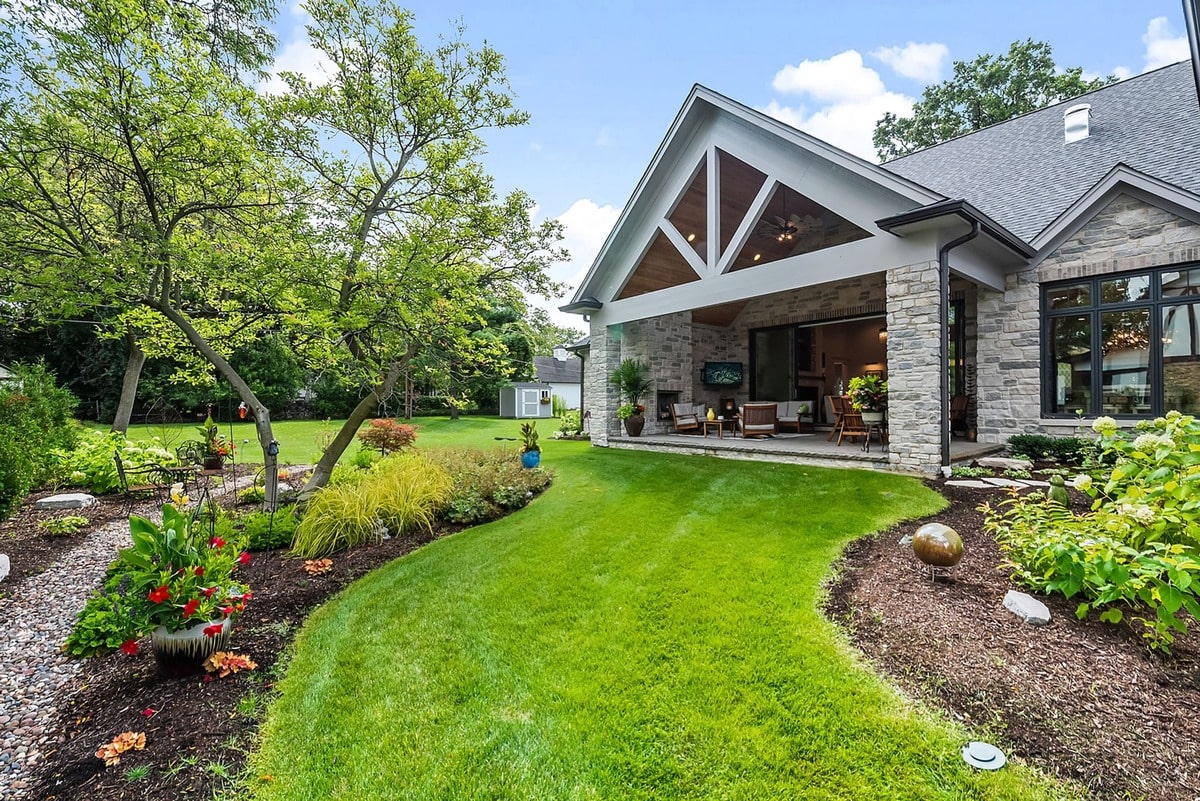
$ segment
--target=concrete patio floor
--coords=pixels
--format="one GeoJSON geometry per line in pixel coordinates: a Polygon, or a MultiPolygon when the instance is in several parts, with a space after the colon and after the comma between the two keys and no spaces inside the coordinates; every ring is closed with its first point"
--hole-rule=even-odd
{"type": "MultiPolygon", "coordinates": [[[[783,462],[834,467],[853,467],[873,469],[889,469],[888,453],[876,439],[871,441],[869,451],[863,451],[861,438],[853,442],[846,438],[841,445],[827,439],[830,430],[819,428],[813,433],[780,433],[769,439],[744,439],[726,432],[724,438],[711,433],[706,437],[701,435],[668,433],[644,434],[640,437],[614,436],[609,438],[609,447],[711,456],[722,458],[783,462]]],[[[965,462],[1003,450],[1004,446],[951,439],[951,463],[965,462]]]]}

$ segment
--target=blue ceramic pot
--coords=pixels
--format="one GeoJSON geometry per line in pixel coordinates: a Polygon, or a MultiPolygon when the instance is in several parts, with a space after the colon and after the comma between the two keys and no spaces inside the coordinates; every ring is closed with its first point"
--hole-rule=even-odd
{"type": "Polygon", "coordinates": [[[526,451],[521,456],[521,461],[523,466],[530,469],[535,468],[540,464],[540,451],[526,451]]]}

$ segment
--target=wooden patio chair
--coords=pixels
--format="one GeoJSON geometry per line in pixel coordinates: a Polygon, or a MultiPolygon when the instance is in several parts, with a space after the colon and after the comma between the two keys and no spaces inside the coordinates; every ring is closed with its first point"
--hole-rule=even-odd
{"type": "Polygon", "coordinates": [[[671,403],[670,410],[676,433],[701,433],[701,424],[696,412],[696,407],[687,403],[671,403]]]}
{"type": "Polygon", "coordinates": [[[761,403],[747,402],[741,408],[741,415],[737,419],[737,425],[742,434],[743,438],[750,438],[773,437],[777,432],[777,403],[761,403]]]}
{"type": "Polygon", "coordinates": [[[861,412],[855,410],[847,398],[835,396],[833,402],[838,415],[838,422],[834,429],[838,436],[837,445],[841,446],[843,438],[849,438],[852,442],[859,437],[866,438],[868,434],[868,429],[862,418],[861,412]]]}
{"type": "Polygon", "coordinates": [[[969,396],[965,395],[955,395],[950,399],[949,416],[950,432],[961,432],[965,433],[967,429],[967,413],[969,405],[969,396]]]}
{"type": "Polygon", "coordinates": [[[114,459],[118,481],[118,487],[124,497],[127,513],[139,497],[152,496],[157,500],[168,492],[174,482],[174,476],[170,469],[156,463],[151,463],[135,468],[127,468],[124,464],[119,450],[114,450],[114,459]]]}

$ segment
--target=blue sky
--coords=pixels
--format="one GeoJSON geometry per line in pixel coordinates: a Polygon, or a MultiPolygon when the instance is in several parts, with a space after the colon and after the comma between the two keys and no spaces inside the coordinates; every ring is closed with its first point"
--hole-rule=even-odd
{"type": "MultiPolygon", "coordinates": [[[[701,0],[686,2],[557,2],[461,0],[409,0],[420,38],[430,45],[460,19],[473,46],[485,41],[504,55],[518,105],[533,116],[527,127],[490,134],[485,164],[501,192],[520,187],[536,199],[541,217],[557,217],[566,224],[571,261],[552,269],[556,280],[577,283],[592,261],[694,82],[771,114],[862,157],[873,158],[870,139],[874,123],[886,110],[903,114],[926,85],[948,78],[953,61],[1006,52],[1011,42],[1031,38],[1049,42],[1060,66],[1082,66],[1088,74],[1128,76],[1189,57],[1180,0],[1051,0],[992,3],[934,2],[717,2],[701,0]]],[[[297,4],[280,11],[278,67],[312,73],[318,66],[304,42],[304,15],[297,4]]],[[[580,326],[579,317],[555,315],[562,323],[580,326]]],[[[564,302],[561,298],[539,304],[551,308],[564,302]]]]}

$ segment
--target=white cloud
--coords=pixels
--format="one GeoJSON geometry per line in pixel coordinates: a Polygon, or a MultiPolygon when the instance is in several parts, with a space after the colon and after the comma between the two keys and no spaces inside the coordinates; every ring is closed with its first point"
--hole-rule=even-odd
{"type": "Polygon", "coordinates": [[[1133,76],[1133,72],[1129,67],[1123,66],[1117,66],[1112,70],[1112,74],[1119,80],[1124,80],[1133,76]]]}
{"type": "Polygon", "coordinates": [[[1150,20],[1146,33],[1141,38],[1146,47],[1144,72],[1190,58],[1190,51],[1186,35],[1174,36],[1166,17],[1157,17],[1150,20]]]}
{"type": "Polygon", "coordinates": [[[872,56],[888,65],[901,76],[924,82],[934,82],[940,78],[943,65],[949,54],[947,46],[940,43],[917,43],[909,41],[904,47],[891,46],[879,48],[871,52],[872,56]]]}
{"type": "Polygon", "coordinates": [[[883,82],[876,71],[863,65],[861,54],[854,50],[847,50],[828,59],[813,61],[806,60],[797,65],[788,65],[778,71],[771,84],[778,92],[806,94],[819,101],[842,102],[871,98],[884,92],[883,82]]]}
{"type": "Polygon", "coordinates": [[[291,41],[280,51],[273,64],[266,79],[259,84],[258,91],[264,94],[281,94],[286,91],[286,86],[279,76],[281,72],[292,72],[302,75],[312,84],[318,86],[328,84],[334,70],[332,62],[322,53],[314,48],[305,38],[291,41]]]}
{"type": "Polygon", "coordinates": [[[579,315],[561,313],[556,308],[569,302],[575,290],[582,281],[619,217],[620,209],[611,205],[600,206],[590,199],[582,198],[574,202],[558,219],[564,227],[563,246],[568,249],[570,256],[568,261],[552,266],[549,270],[550,277],[556,281],[565,283],[570,287],[562,297],[548,300],[531,296],[528,300],[531,304],[548,310],[552,321],[558,324],[586,330],[587,326],[579,315]]]}

